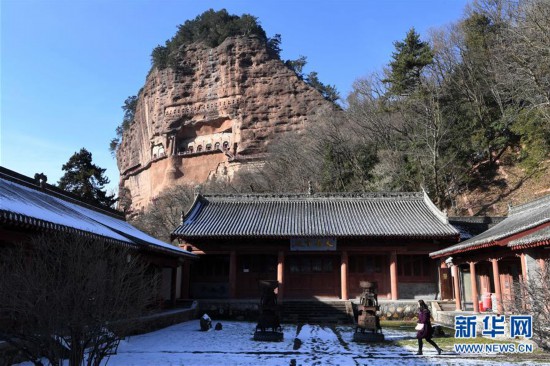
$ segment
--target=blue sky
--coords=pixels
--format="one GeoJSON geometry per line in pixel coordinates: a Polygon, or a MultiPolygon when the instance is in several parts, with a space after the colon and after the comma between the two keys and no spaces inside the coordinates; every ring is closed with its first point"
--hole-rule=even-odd
{"type": "Polygon", "coordinates": [[[119,180],[116,162],[109,153],[108,146],[123,115],[121,107],[127,96],[134,95],[142,87],[149,68],[151,49],[173,36],[178,25],[210,8],[217,10],[225,8],[232,14],[248,13],[258,17],[269,37],[277,33],[282,35],[282,59],[294,59],[303,54],[309,60],[305,72],[317,71],[322,82],[335,85],[343,97],[348,94],[355,79],[380,69],[390,61],[394,41],[403,39],[408,29],[414,26],[424,38],[430,28],[443,26],[461,17],[467,0],[241,0],[223,1],[121,0],[0,0],[0,81],[0,165],[30,176],[37,172],[46,173],[49,183],[56,183],[62,174],[61,167],[73,153],[84,147],[91,151],[95,163],[104,168],[111,181],[108,189],[115,189],[119,180]]]}

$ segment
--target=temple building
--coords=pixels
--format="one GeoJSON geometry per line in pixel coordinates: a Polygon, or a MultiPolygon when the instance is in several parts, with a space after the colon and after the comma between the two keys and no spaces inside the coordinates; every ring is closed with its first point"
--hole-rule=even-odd
{"type": "Polygon", "coordinates": [[[0,166],[0,251],[10,245],[28,245],[34,235],[43,233],[64,232],[96,238],[104,242],[132,249],[139,253],[154,271],[158,271],[160,279],[159,287],[162,298],[166,305],[174,305],[177,299],[182,297],[182,293],[187,293],[188,278],[182,278],[183,268],[189,265],[189,261],[195,261],[197,256],[187,251],[149,236],[126,222],[123,213],[107,207],[86,203],[79,197],[46,183],[47,177],[39,173],[33,179],[0,166]]]}
{"type": "Polygon", "coordinates": [[[502,313],[506,311],[506,302],[513,300],[515,284],[532,276],[536,276],[538,271],[544,268],[550,256],[550,194],[531,202],[518,206],[510,207],[508,217],[486,231],[465,241],[441,250],[432,252],[430,256],[451,268],[451,276],[453,280],[453,295],[456,305],[456,310],[471,310],[477,312],[490,302],[481,300],[491,298],[490,304],[492,310],[502,313]]]}
{"type": "Polygon", "coordinates": [[[441,290],[438,285],[439,270],[437,262],[430,259],[428,254],[458,242],[460,233],[449,224],[446,216],[434,206],[426,194],[416,193],[289,194],[197,195],[192,206],[172,234],[172,239],[177,239],[182,247],[200,256],[200,260],[190,267],[190,297],[197,299],[242,299],[258,297],[258,280],[279,280],[279,299],[302,299],[315,298],[348,300],[360,295],[359,281],[377,281],[379,298],[392,299],[437,298],[441,290]]]}

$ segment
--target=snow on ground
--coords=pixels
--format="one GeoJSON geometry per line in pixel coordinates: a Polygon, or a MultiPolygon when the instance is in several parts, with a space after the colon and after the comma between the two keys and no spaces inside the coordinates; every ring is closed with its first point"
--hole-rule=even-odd
{"type": "MultiPolygon", "coordinates": [[[[387,342],[379,344],[359,344],[352,342],[353,328],[349,326],[325,327],[318,325],[306,325],[302,327],[284,324],[284,342],[257,342],[252,339],[256,324],[246,322],[222,321],[223,330],[217,331],[200,332],[199,320],[193,320],[150,333],[131,337],[120,343],[117,354],[108,360],[108,366],[132,366],[155,365],[171,366],[194,365],[288,365],[390,365],[394,364],[415,366],[430,365],[508,365],[501,360],[506,356],[478,357],[467,358],[454,354],[448,353],[438,357],[435,351],[430,345],[424,345],[424,356],[415,356],[416,349],[411,347],[400,347],[387,342]]],[[[383,331],[387,340],[414,338],[414,332],[388,329],[383,331]]],[[[526,361],[525,365],[532,364],[526,361]]]]}

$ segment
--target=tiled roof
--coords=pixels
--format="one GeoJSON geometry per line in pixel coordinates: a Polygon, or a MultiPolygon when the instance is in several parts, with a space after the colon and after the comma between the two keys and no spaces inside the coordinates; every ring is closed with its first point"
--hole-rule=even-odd
{"type": "Polygon", "coordinates": [[[449,223],[454,227],[460,232],[460,237],[461,241],[467,240],[481,233],[494,226],[506,218],[507,217],[478,217],[472,216],[474,217],[449,217],[449,223]]]}
{"type": "Polygon", "coordinates": [[[256,194],[234,195],[199,195],[180,226],[175,229],[171,236],[184,239],[206,237],[328,237],[406,237],[457,240],[459,234],[447,221],[445,215],[438,210],[424,193],[359,193],[357,194],[256,194]]]}
{"type": "Polygon", "coordinates": [[[524,247],[536,246],[541,245],[550,245],[550,226],[549,226],[530,234],[515,240],[509,242],[507,245],[513,249],[520,249],[524,247]]]}
{"type": "Polygon", "coordinates": [[[142,232],[126,222],[122,216],[113,210],[96,207],[82,202],[52,186],[45,184],[43,188],[38,187],[33,180],[4,168],[0,167],[0,224],[39,230],[55,230],[78,233],[84,235],[96,236],[108,241],[143,249],[161,252],[172,255],[194,257],[195,255],[172,245],[156,239],[142,232]]]}
{"type": "Polygon", "coordinates": [[[550,195],[548,195],[526,204],[510,208],[508,217],[496,225],[490,228],[486,231],[468,240],[436,252],[430,253],[431,257],[439,257],[468,250],[472,250],[493,245],[497,245],[497,241],[501,240],[530,229],[534,228],[550,221],[550,195]]]}

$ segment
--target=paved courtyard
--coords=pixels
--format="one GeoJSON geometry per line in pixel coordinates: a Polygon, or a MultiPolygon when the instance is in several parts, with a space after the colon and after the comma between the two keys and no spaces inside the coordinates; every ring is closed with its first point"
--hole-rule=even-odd
{"type": "MultiPolygon", "coordinates": [[[[317,325],[305,325],[301,327],[284,324],[284,341],[276,343],[256,342],[252,340],[255,324],[247,322],[222,321],[223,330],[217,331],[200,332],[198,319],[150,333],[131,337],[120,344],[117,355],[111,357],[108,366],[154,365],[294,365],[434,365],[455,365],[459,364],[480,365],[532,365],[533,361],[510,363],[505,355],[472,356],[468,357],[447,352],[439,357],[431,346],[425,345],[424,356],[416,356],[416,347],[403,347],[387,342],[380,344],[357,344],[351,341],[354,330],[348,326],[325,327],[317,325]]],[[[415,332],[391,329],[387,329],[384,332],[387,341],[414,338],[415,332]]]]}

